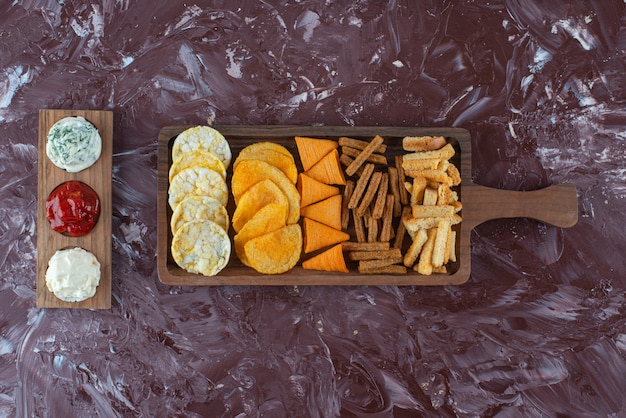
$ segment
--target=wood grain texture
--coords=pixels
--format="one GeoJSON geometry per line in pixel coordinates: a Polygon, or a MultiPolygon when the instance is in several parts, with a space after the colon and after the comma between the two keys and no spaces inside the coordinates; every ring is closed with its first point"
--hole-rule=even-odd
{"type": "MultiPolygon", "coordinates": [[[[227,267],[218,276],[208,277],[186,272],[176,265],[171,256],[171,232],[169,226],[171,210],[167,204],[168,172],[171,162],[171,147],[176,135],[191,126],[167,126],[160,131],[158,139],[158,169],[157,214],[158,218],[157,269],[161,282],[172,285],[208,286],[215,285],[424,285],[457,285],[468,281],[471,270],[470,232],[474,227],[487,220],[506,217],[531,217],[557,226],[568,227],[576,223],[578,212],[576,190],[574,185],[559,185],[532,192],[521,192],[498,190],[476,185],[471,180],[471,138],[468,130],[457,128],[386,127],[284,126],[215,126],[228,140],[232,150],[234,160],[242,148],[254,142],[269,141],[281,144],[292,152],[298,165],[298,169],[302,171],[294,139],[295,135],[335,139],[347,137],[370,141],[376,134],[384,137],[389,161],[403,153],[401,141],[404,136],[443,135],[455,148],[456,154],[451,161],[459,168],[462,180],[458,191],[463,207],[461,224],[457,225],[457,261],[451,265],[450,273],[425,276],[411,270],[406,275],[360,275],[353,266],[350,273],[335,273],[304,270],[299,264],[289,272],[279,275],[262,275],[241,264],[233,253],[227,267]]],[[[234,212],[234,206],[231,195],[227,208],[230,215],[234,212]]],[[[227,181],[230,186],[231,167],[227,181]]],[[[232,238],[233,230],[228,233],[232,238]]]]}
{"type": "Polygon", "coordinates": [[[111,305],[111,255],[112,195],[111,186],[113,130],[113,115],[112,111],[66,110],[46,109],[39,112],[38,167],[38,205],[37,230],[37,306],[45,308],[68,308],[109,309],[111,305]],[[66,302],[59,299],[49,291],[44,280],[49,258],[58,250],[70,247],[80,247],[93,253],[101,264],[101,279],[96,293],[92,298],[79,302],[66,302]],[[100,157],[92,166],[78,173],[70,173],[55,166],[46,155],[47,133],[54,123],[67,116],[82,116],[98,129],[102,138],[102,149],[100,157]],[[94,228],[84,237],[70,237],[53,231],[46,216],[45,204],[49,195],[56,186],[71,179],[81,181],[93,188],[100,198],[101,210],[99,218],[94,228]]]}

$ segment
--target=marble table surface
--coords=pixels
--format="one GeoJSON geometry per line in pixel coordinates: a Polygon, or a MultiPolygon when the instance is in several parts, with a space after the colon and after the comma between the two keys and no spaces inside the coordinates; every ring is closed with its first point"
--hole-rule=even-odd
{"type": "Polygon", "coordinates": [[[0,7],[0,416],[13,417],[530,417],[617,417],[626,415],[626,228],[626,4],[622,1],[461,1],[395,0],[261,1],[257,2],[113,0],[83,1],[1,1],[0,7]],[[157,134],[164,125],[210,123],[218,125],[433,126],[466,128],[472,134],[473,182],[500,189],[533,190],[561,182],[578,185],[578,224],[566,230],[523,218],[493,220],[477,226],[472,234],[472,275],[464,285],[440,287],[329,287],[277,286],[173,287],[160,283],[156,269],[157,134]],[[112,257],[112,308],[108,310],[42,309],[36,307],[38,111],[45,108],[110,110],[114,111],[112,257]]]}

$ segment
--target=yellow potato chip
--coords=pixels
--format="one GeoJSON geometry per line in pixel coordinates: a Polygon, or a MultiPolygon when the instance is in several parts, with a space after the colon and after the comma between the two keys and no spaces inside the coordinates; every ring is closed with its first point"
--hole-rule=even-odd
{"type": "Polygon", "coordinates": [[[289,205],[289,213],[287,223],[291,224],[297,222],[300,216],[300,196],[294,184],[277,168],[263,161],[255,160],[245,160],[240,162],[234,170],[231,182],[231,190],[236,204],[238,204],[239,198],[252,186],[262,180],[269,179],[278,186],[288,199],[289,205]]]}
{"type": "Polygon", "coordinates": [[[214,198],[219,201],[222,205],[226,206],[228,199],[228,189],[226,181],[222,178],[220,174],[210,169],[203,167],[191,167],[183,170],[173,177],[168,190],[169,197],[168,202],[173,211],[177,206],[185,197],[196,196],[208,196],[214,198]]]}
{"type": "Polygon", "coordinates": [[[228,236],[224,229],[212,221],[196,221],[186,222],[174,235],[171,244],[172,255],[175,261],[180,267],[189,272],[202,274],[206,276],[213,276],[219,273],[227,264],[229,260],[231,251],[231,244],[228,236]]]}
{"type": "Polygon", "coordinates": [[[264,274],[279,274],[288,271],[295,266],[300,257],[302,248],[302,234],[300,226],[296,224],[287,225],[276,230],[250,240],[244,245],[245,256],[250,266],[257,271],[264,274]]]}
{"type": "Polygon", "coordinates": [[[229,227],[229,217],[225,207],[216,199],[206,196],[192,196],[182,200],[176,207],[172,215],[170,224],[173,235],[185,223],[194,220],[210,220],[215,222],[227,232],[229,227]]]}
{"type": "Polygon", "coordinates": [[[236,169],[239,163],[246,160],[257,160],[264,161],[274,166],[283,172],[292,183],[296,183],[298,174],[294,159],[287,149],[277,144],[269,142],[260,142],[248,146],[241,150],[234,163],[233,164],[233,169],[236,169]]]}
{"type": "Polygon", "coordinates": [[[209,151],[221,160],[225,168],[229,167],[232,158],[232,154],[228,142],[220,132],[215,129],[208,126],[195,126],[184,131],[178,135],[174,141],[172,148],[172,161],[177,160],[181,153],[199,150],[209,151]]]}
{"type": "Polygon", "coordinates": [[[258,182],[251,187],[240,197],[232,217],[232,224],[235,232],[239,232],[250,219],[262,208],[268,204],[275,203],[286,208],[285,217],[282,221],[283,223],[287,222],[289,203],[286,196],[278,186],[272,180],[265,179],[258,182]]]}
{"type": "Polygon", "coordinates": [[[226,180],[226,169],[220,159],[208,151],[197,150],[180,154],[177,159],[173,161],[169,171],[169,181],[171,182],[174,176],[184,169],[196,166],[208,168],[218,172],[226,180]]]}
{"type": "Polygon", "coordinates": [[[269,203],[263,207],[257,212],[253,216],[234,237],[234,246],[236,254],[242,263],[249,266],[244,250],[244,245],[250,240],[278,229],[286,225],[285,223],[287,216],[288,206],[275,203],[269,203]]]}

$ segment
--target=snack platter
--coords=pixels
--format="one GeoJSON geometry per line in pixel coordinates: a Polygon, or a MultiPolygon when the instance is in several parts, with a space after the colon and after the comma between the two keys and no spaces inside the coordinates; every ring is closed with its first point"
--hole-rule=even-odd
{"type": "MultiPolygon", "coordinates": [[[[402,138],[406,136],[443,136],[457,151],[451,161],[459,170],[462,181],[457,191],[460,200],[463,204],[461,223],[454,226],[457,236],[455,252],[457,260],[450,264],[448,273],[425,276],[411,270],[404,274],[360,274],[352,264],[348,273],[336,273],[307,270],[298,265],[286,273],[275,275],[260,274],[245,266],[232,254],[228,265],[216,276],[206,276],[190,273],[177,266],[171,254],[172,233],[169,227],[172,212],[168,205],[168,174],[172,161],[172,145],[177,135],[191,127],[186,125],[162,127],[158,137],[158,192],[157,197],[158,223],[158,239],[157,268],[160,281],[170,285],[212,286],[217,285],[436,285],[462,284],[469,279],[471,269],[470,233],[475,226],[489,219],[522,216],[535,218],[557,226],[570,226],[576,223],[577,217],[576,188],[572,185],[558,185],[531,192],[515,192],[493,189],[473,184],[471,180],[471,138],[468,130],[457,128],[385,127],[283,126],[214,126],[228,140],[234,160],[243,148],[255,142],[270,141],[284,146],[292,153],[299,165],[298,153],[294,139],[295,135],[327,139],[337,139],[343,136],[369,141],[376,135],[382,136],[387,146],[386,156],[391,159],[403,153],[402,138]]],[[[228,214],[233,214],[234,203],[231,195],[227,205],[228,214]]],[[[227,172],[227,182],[231,184],[232,166],[227,172]]],[[[232,227],[229,233],[232,240],[233,234],[232,227]]],[[[354,236],[354,230],[347,230],[350,234],[354,236]]]]}
{"type": "Polygon", "coordinates": [[[113,111],[44,109],[39,112],[38,159],[38,203],[37,226],[37,280],[36,284],[37,306],[45,308],[68,308],[109,309],[111,305],[111,251],[112,195],[111,188],[113,125],[113,111]],[[56,167],[46,154],[47,133],[56,122],[68,116],[82,116],[97,128],[102,139],[102,149],[99,157],[93,165],[79,172],[72,173],[56,167]],[[80,247],[92,253],[100,263],[100,281],[94,297],[78,302],[64,302],[47,289],[45,276],[49,261],[56,251],[74,247],[80,247]],[[80,181],[92,188],[100,198],[100,213],[93,229],[83,236],[68,236],[53,230],[46,216],[46,201],[51,192],[58,186],[66,181],[80,181]]]}

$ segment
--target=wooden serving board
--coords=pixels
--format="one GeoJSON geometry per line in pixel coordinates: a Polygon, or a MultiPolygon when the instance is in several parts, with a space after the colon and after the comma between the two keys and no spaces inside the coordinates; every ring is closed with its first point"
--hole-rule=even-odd
{"type": "MultiPolygon", "coordinates": [[[[457,231],[457,261],[450,265],[450,273],[425,276],[411,270],[405,275],[360,275],[353,264],[349,273],[335,273],[304,270],[299,264],[290,271],[280,275],[262,275],[241,264],[233,252],[229,264],[216,276],[210,277],[189,273],[178,267],[171,257],[171,233],[169,223],[172,212],[168,204],[168,172],[172,162],[171,149],[175,136],[191,126],[167,126],[160,131],[158,139],[158,276],[164,284],[204,286],[211,285],[441,285],[462,284],[468,280],[471,270],[470,232],[477,225],[491,219],[513,217],[529,217],[560,227],[569,227],[575,225],[578,216],[577,193],[574,185],[568,184],[551,186],[537,191],[525,192],[498,190],[474,184],[471,179],[471,139],[468,130],[457,128],[380,127],[288,126],[215,126],[227,139],[231,147],[234,161],[240,150],[254,142],[269,141],[279,143],[291,151],[298,165],[298,170],[302,171],[294,139],[295,135],[335,139],[344,136],[370,141],[376,134],[384,137],[389,161],[393,161],[391,157],[403,154],[401,142],[404,136],[417,136],[432,135],[443,136],[457,149],[452,161],[461,173],[462,182],[457,190],[463,206],[461,214],[463,221],[455,227],[457,231]]],[[[235,211],[231,195],[227,208],[230,215],[235,211]]],[[[232,166],[227,173],[229,187],[232,173],[232,166]]],[[[409,245],[410,238],[406,237],[405,246],[409,245]]],[[[232,226],[229,235],[233,236],[232,226]]]]}
{"type": "Polygon", "coordinates": [[[45,308],[70,308],[109,309],[111,305],[111,251],[112,197],[111,186],[113,130],[113,112],[107,111],[45,109],[39,112],[38,167],[37,267],[37,306],[45,308]],[[55,166],[46,155],[47,134],[54,123],[67,116],[82,116],[98,129],[102,138],[102,150],[99,159],[90,167],[78,173],[70,173],[55,166]],[[49,260],[56,251],[70,247],[80,247],[93,253],[101,264],[101,279],[95,295],[91,298],[80,302],[66,302],[59,299],[46,287],[45,276],[49,260]],[[88,234],[81,237],[70,237],[56,232],[52,229],[46,216],[46,201],[50,193],[60,184],[72,180],[78,180],[88,185],[95,190],[100,199],[101,207],[99,218],[94,228],[88,234]]]}

